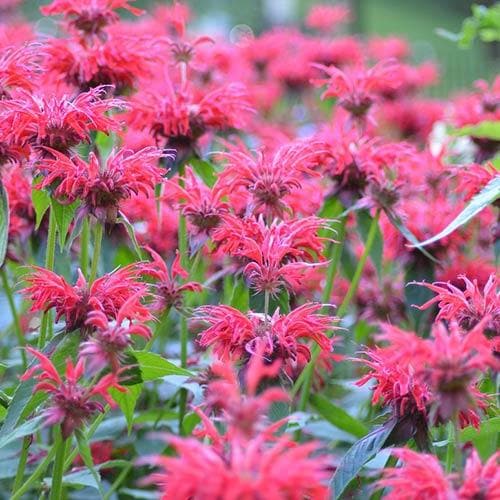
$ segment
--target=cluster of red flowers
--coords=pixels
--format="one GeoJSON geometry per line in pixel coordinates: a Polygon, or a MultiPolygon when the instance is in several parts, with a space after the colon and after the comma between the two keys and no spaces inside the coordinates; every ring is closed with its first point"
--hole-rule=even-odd
{"type": "MultiPolygon", "coordinates": [[[[449,437],[446,457],[432,449],[432,439],[443,439],[445,428],[480,427],[495,411],[494,379],[500,368],[500,300],[497,268],[499,228],[494,203],[423,250],[410,246],[439,234],[487,186],[498,185],[498,137],[475,132],[477,123],[500,121],[499,83],[477,82],[474,91],[446,101],[422,97],[422,91],[438,80],[436,63],[410,64],[411,46],[399,37],[362,39],[335,33],[354,17],[346,5],[313,5],[302,30],[279,27],[234,41],[190,34],[191,9],[177,1],[147,14],[128,0],[54,0],[40,9],[43,16],[56,16],[60,35],[40,37],[16,12],[16,1],[0,2],[9,22],[0,25],[0,226],[0,272],[17,336],[2,336],[13,352],[8,369],[23,365],[19,385],[36,380],[33,391],[49,397],[17,402],[28,391],[0,390],[0,419],[7,413],[5,430],[38,411],[45,426],[56,428],[54,444],[44,431],[33,437],[37,453],[22,447],[13,493],[15,499],[35,486],[36,478],[22,485],[26,463],[39,462],[40,475],[56,454],[51,486],[58,496],[68,463],[89,468],[96,483],[112,478],[106,498],[122,486],[154,488],[165,499],[322,499],[342,495],[328,484],[332,473],[355,479],[339,459],[351,437],[365,435],[365,425],[381,405],[393,432],[380,446],[410,444],[392,452],[401,465],[384,469],[376,486],[385,489],[387,498],[499,499],[498,455],[482,453],[449,437]],[[122,454],[139,466],[116,473],[116,445],[110,440],[81,444],[96,431],[87,425],[111,411],[122,412],[134,440],[124,434],[122,454]],[[168,426],[155,455],[142,457],[149,429],[168,426]],[[439,131],[442,124],[471,131],[469,142],[439,131]],[[372,391],[371,406],[350,397],[368,382],[372,391]],[[69,461],[65,445],[75,436],[81,457],[69,461]],[[452,450],[469,455],[451,467],[452,450]],[[20,282],[18,301],[8,280],[20,282]],[[346,434],[330,436],[333,424],[346,434]],[[8,416],[24,404],[31,410],[8,416]],[[61,445],[53,455],[44,450],[61,445]]],[[[354,471],[364,483],[374,480],[360,472],[364,462],[354,471]]]]}

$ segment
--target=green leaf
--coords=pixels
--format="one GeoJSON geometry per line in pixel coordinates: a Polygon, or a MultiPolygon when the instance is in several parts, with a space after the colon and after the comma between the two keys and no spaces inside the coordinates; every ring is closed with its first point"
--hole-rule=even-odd
{"type": "Polygon", "coordinates": [[[424,267],[418,262],[413,262],[406,268],[405,273],[404,280],[407,285],[404,289],[405,302],[406,310],[408,317],[412,322],[412,327],[415,331],[420,332],[422,326],[426,325],[428,318],[432,312],[432,308],[425,310],[420,310],[416,307],[423,304],[432,298],[433,294],[428,288],[414,284],[412,282],[424,282],[431,283],[435,281],[435,277],[434,266],[430,263],[424,267]]]}
{"type": "Polygon", "coordinates": [[[390,435],[396,424],[396,419],[392,419],[383,426],[378,427],[355,443],[347,452],[342,459],[335,472],[331,480],[330,485],[332,496],[335,500],[339,499],[351,481],[355,478],[366,462],[372,459],[382,448],[390,435]]]}
{"type": "Polygon", "coordinates": [[[3,184],[0,179],[0,267],[4,263],[7,250],[8,242],[9,218],[9,209],[8,196],[3,184]]]}
{"type": "Polygon", "coordinates": [[[249,290],[242,277],[239,277],[236,281],[234,285],[232,295],[229,304],[233,307],[243,312],[247,312],[249,308],[249,290]]]}
{"type": "Polygon", "coordinates": [[[120,217],[115,221],[124,225],[126,230],[133,245],[135,251],[139,259],[141,260],[145,259],[141,248],[138,242],[135,234],[135,230],[133,226],[124,214],[120,212],[120,217]]]}
{"type": "Polygon", "coordinates": [[[102,497],[104,493],[102,487],[101,480],[100,476],[94,467],[92,455],[89,444],[84,432],[80,429],[75,429],[75,437],[77,441],[78,446],[78,450],[83,462],[94,479],[98,489],[102,497]]]}
{"type": "Polygon", "coordinates": [[[39,416],[27,421],[13,430],[13,431],[3,435],[0,439],[0,448],[2,448],[8,444],[20,438],[33,434],[39,430],[43,425],[45,420],[45,416],[39,416]]]}
{"type": "Polygon", "coordinates": [[[466,223],[477,214],[494,202],[500,198],[500,174],[490,181],[481,191],[472,198],[468,204],[456,218],[443,230],[433,237],[422,242],[414,241],[412,246],[422,250],[422,247],[433,243],[447,236],[466,223]]]}
{"type": "Polygon", "coordinates": [[[62,251],[65,245],[67,233],[71,223],[74,219],[75,213],[79,205],[79,201],[75,201],[74,203],[70,204],[61,204],[52,198],[51,203],[51,208],[54,212],[59,238],[59,245],[62,251]]]}
{"type": "Polygon", "coordinates": [[[38,229],[48,208],[49,208],[51,201],[50,196],[45,190],[39,189],[32,189],[32,201],[35,212],[35,229],[39,230],[38,229]]]}
{"type": "Polygon", "coordinates": [[[450,133],[455,136],[470,136],[480,138],[488,139],[496,141],[500,141],[500,121],[484,121],[474,125],[470,125],[457,129],[452,130],[450,133]]]}
{"type": "MultiPolygon", "coordinates": [[[[379,278],[382,274],[383,246],[383,240],[379,225],[377,225],[375,239],[370,254],[371,260],[377,271],[379,278]]],[[[358,230],[364,242],[366,242],[371,224],[373,219],[367,210],[361,210],[356,213],[358,230]]]]}
{"type": "Polygon", "coordinates": [[[97,131],[95,139],[95,144],[97,147],[102,162],[105,162],[109,156],[115,144],[115,134],[111,133],[108,135],[101,131],[97,131]]]}
{"type": "Polygon", "coordinates": [[[200,159],[192,158],[189,163],[192,167],[195,172],[203,181],[208,187],[213,187],[217,180],[217,174],[214,165],[206,161],[200,159]]]}
{"type": "Polygon", "coordinates": [[[434,262],[439,262],[428,252],[420,246],[416,246],[420,244],[417,239],[413,233],[408,229],[399,216],[389,209],[386,209],[385,212],[387,216],[390,221],[400,232],[403,236],[415,246],[428,258],[434,262]]]}
{"type": "Polygon", "coordinates": [[[135,385],[127,386],[127,392],[122,392],[112,388],[108,391],[113,399],[119,406],[125,417],[127,424],[128,433],[130,434],[134,419],[134,413],[137,401],[140,396],[142,390],[143,384],[137,384],[135,385]]]}
{"type": "Polygon", "coordinates": [[[348,414],[345,410],[340,407],[335,405],[323,396],[319,394],[314,394],[309,398],[312,405],[322,417],[336,427],[357,437],[360,438],[364,436],[368,433],[368,429],[362,422],[348,414]]]}
{"type": "Polygon", "coordinates": [[[131,351],[131,354],[136,358],[139,365],[143,381],[149,381],[159,379],[169,375],[193,376],[193,374],[189,371],[176,365],[159,355],[154,353],[143,351],[131,351]]]}
{"type": "Polygon", "coordinates": [[[470,426],[463,429],[460,434],[460,441],[463,442],[471,441],[474,445],[483,461],[486,461],[497,449],[498,436],[500,435],[500,417],[494,417],[481,422],[479,430],[471,426],[470,426]]]}

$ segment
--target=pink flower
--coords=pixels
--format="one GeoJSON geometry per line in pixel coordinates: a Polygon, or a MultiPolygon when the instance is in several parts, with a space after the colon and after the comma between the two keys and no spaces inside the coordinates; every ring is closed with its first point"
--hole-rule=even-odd
{"type": "Polygon", "coordinates": [[[139,311],[143,314],[137,314],[137,304],[140,299],[140,293],[130,297],[118,310],[114,324],[110,323],[108,318],[102,310],[89,311],[85,324],[91,327],[94,331],[93,335],[88,340],[81,344],[79,354],[80,356],[90,360],[89,369],[93,372],[97,372],[109,366],[114,373],[119,372],[124,350],[132,344],[132,335],[137,335],[149,340],[152,331],[142,322],[153,319],[147,310],[139,311]],[[132,323],[129,318],[136,318],[141,323],[132,323]]]}
{"type": "Polygon", "coordinates": [[[90,153],[88,163],[76,155],[71,158],[55,150],[48,150],[54,158],[47,158],[41,162],[39,169],[45,176],[37,188],[43,188],[55,185],[54,194],[62,203],[71,203],[77,200],[82,200],[85,211],[92,214],[104,222],[114,222],[119,210],[120,202],[137,194],[153,195],[155,185],[161,183],[167,170],[158,165],[160,158],[173,156],[153,147],[148,147],[136,152],[124,149],[112,151],[104,165],[100,162],[95,154],[90,153]]]}
{"type": "Polygon", "coordinates": [[[400,468],[387,468],[383,469],[383,478],[377,482],[377,488],[389,488],[389,492],[384,497],[389,500],[449,500],[456,497],[452,485],[441,466],[438,459],[433,455],[420,453],[404,448],[392,450],[392,454],[404,462],[400,468]]]}
{"type": "Polygon", "coordinates": [[[315,80],[315,84],[319,86],[327,84],[327,90],[322,94],[322,98],[335,97],[339,99],[338,103],[348,111],[355,117],[361,117],[365,116],[372,104],[380,98],[380,94],[387,88],[395,88],[399,85],[398,80],[394,78],[398,66],[395,60],[389,59],[381,61],[371,68],[367,69],[361,66],[355,66],[342,70],[334,66],[329,67],[318,65],[319,68],[323,70],[328,74],[329,78],[321,80],[315,80]]]}
{"type": "Polygon", "coordinates": [[[483,466],[476,450],[472,450],[472,453],[466,462],[463,477],[463,482],[458,492],[459,500],[474,500],[478,498],[486,500],[497,500],[499,496],[500,486],[500,452],[494,453],[483,466]]]}
{"type": "Polygon", "coordinates": [[[119,17],[115,10],[120,9],[124,9],[135,15],[140,15],[145,12],[128,4],[135,0],[88,0],[84,2],[80,0],[53,0],[51,4],[41,7],[42,14],[46,16],[53,15],[62,15],[67,22],[69,27],[73,29],[80,30],[88,34],[94,34],[98,33],[107,25],[118,21],[119,17]]]}
{"type": "Polygon", "coordinates": [[[464,200],[467,201],[482,190],[489,182],[498,177],[500,177],[498,171],[492,163],[489,162],[483,165],[479,164],[473,164],[463,167],[459,167],[454,169],[458,178],[458,182],[457,191],[463,193],[465,197],[464,200]]]}
{"type": "Polygon", "coordinates": [[[427,309],[434,304],[438,304],[439,310],[436,320],[456,320],[464,329],[470,329],[487,317],[485,328],[494,333],[500,331],[500,295],[498,291],[499,281],[492,273],[481,291],[476,280],[471,281],[464,275],[459,276],[465,286],[464,291],[449,282],[421,283],[415,283],[425,287],[436,293],[436,296],[420,306],[414,306],[421,310],[427,309]]]}
{"type": "Polygon", "coordinates": [[[316,141],[301,140],[282,145],[272,154],[260,149],[255,156],[241,144],[235,147],[229,145],[229,152],[218,153],[218,157],[223,160],[228,160],[220,177],[220,181],[230,193],[243,187],[248,193],[251,200],[247,209],[247,214],[257,214],[262,213],[270,220],[275,217],[283,217],[286,212],[291,213],[291,208],[284,199],[288,194],[301,189],[304,175],[320,175],[312,169],[318,164],[322,149],[322,144],[316,141]]]}
{"type": "Polygon", "coordinates": [[[177,251],[170,270],[161,256],[152,249],[148,247],[147,249],[153,258],[152,262],[138,264],[138,267],[143,274],[151,277],[156,280],[155,289],[156,289],[155,300],[151,307],[157,311],[167,311],[171,306],[181,310],[183,302],[183,296],[185,292],[202,292],[202,284],[195,282],[176,282],[178,278],[185,280],[189,275],[186,270],[182,268],[180,261],[180,253],[177,251]]]}
{"type": "Polygon", "coordinates": [[[38,78],[39,66],[36,61],[37,55],[42,49],[38,44],[31,44],[18,47],[12,46],[2,50],[0,58],[0,98],[13,98],[12,91],[18,89],[22,89],[28,92],[35,90],[38,78]]]}
{"type": "Polygon", "coordinates": [[[349,21],[351,17],[351,13],[348,7],[342,4],[333,5],[323,4],[316,5],[313,5],[308,14],[305,23],[307,27],[326,32],[333,30],[338,24],[344,23],[349,21]]]}
{"type": "Polygon", "coordinates": [[[280,359],[288,373],[296,372],[298,368],[302,368],[310,359],[310,347],[298,339],[310,339],[317,343],[323,351],[331,351],[332,344],[327,335],[328,331],[335,329],[334,325],[336,318],[319,314],[321,304],[309,303],[301,306],[286,315],[281,315],[278,310],[270,317],[266,318],[263,314],[251,312],[245,314],[229,306],[222,305],[216,306],[202,306],[197,309],[196,318],[211,325],[200,334],[199,342],[202,347],[213,346],[215,355],[223,361],[232,360],[243,360],[254,355],[261,349],[262,355],[269,360],[280,359]]]}
{"type": "Polygon", "coordinates": [[[111,109],[124,107],[124,102],[119,99],[105,99],[107,88],[100,86],[88,92],[81,93],[74,98],[62,97],[45,97],[20,91],[15,99],[3,101],[3,110],[0,115],[11,127],[9,134],[12,141],[17,144],[28,143],[36,147],[42,146],[65,152],[72,147],[82,142],[89,142],[91,131],[101,131],[107,133],[118,130],[119,126],[118,122],[107,114],[111,109]]]}
{"type": "Polygon", "coordinates": [[[89,286],[80,271],[78,279],[74,286],[69,285],[64,278],[46,269],[38,267],[33,267],[33,272],[25,279],[30,286],[22,290],[23,294],[33,302],[31,312],[46,311],[54,308],[56,313],[56,323],[64,315],[66,324],[66,330],[71,331],[83,327],[91,311],[102,311],[109,320],[116,319],[121,307],[132,297],[136,297],[135,306],[127,309],[131,319],[147,317],[149,313],[145,307],[140,303],[140,296],[144,297],[147,292],[147,285],[138,281],[139,273],[137,266],[130,265],[103,276],[96,280],[89,286]]]}
{"type": "Polygon", "coordinates": [[[38,383],[34,386],[34,391],[47,393],[51,395],[51,405],[44,413],[47,425],[61,424],[63,439],[68,438],[74,430],[80,427],[97,412],[104,412],[103,400],[114,407],[114,403],[108,392],[111,387],[125,393],[125,388],[120,385],[116,374],[110,373],[104,376],[91,387],[81,385],[79,381],[84,374],[85,364],[83,359],[79,359],[75,366],[69,358],[66,363],[66,373],[64,378],[61,377],[52,362],[45,355],[31,347],[27,347],[28,351],[37,358],[39,363],[26,371],[20,380],[27,380],[35,376],[38,383]]]}

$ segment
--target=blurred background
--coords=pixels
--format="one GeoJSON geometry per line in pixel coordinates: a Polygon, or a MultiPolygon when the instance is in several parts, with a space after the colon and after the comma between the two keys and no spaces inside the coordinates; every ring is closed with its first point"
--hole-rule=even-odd
{"type": "MultiPolygon", "coordinates": [[[[495,2],[487,0],[476,2],[465,0],[346,0],[341,3],[349,5],[353,13],[353,22],[346,29],[363,37],[373,35],[400,35],[410,41],[413,49],[413,62],[417,63],[431,59],[439,62],[442,74],[440,83],[427,91],[429,95],[439,97],[447,96],[452,92],[471,86],[472,82],[479,78],[490,80],[499,72],[500,64],[498,43],[483,44],[477,40],[470,49],[459,49],[456,44],[437,35],[435,29],[442,28],[452,32],[459,32],[463,19],[470,15],[473,2],[490,6],[495,2]]],[[[257,34],[275,25],[302,25],[309,8],[316,3],[331,4],[339,3],[334,1],[295,0],[184,0],[192,8],[194,29],[201,33],[228,37],[237,36],[238,31],[257,34]]],[[[25,0],[24,11],[27,17],[33,20],[39,18],[38,7],[49,2],[43,1],[25,0]]],[[[151,10],[154,5],[163,2],[150,0],[138,0],[135,5],[151,10]]]]}

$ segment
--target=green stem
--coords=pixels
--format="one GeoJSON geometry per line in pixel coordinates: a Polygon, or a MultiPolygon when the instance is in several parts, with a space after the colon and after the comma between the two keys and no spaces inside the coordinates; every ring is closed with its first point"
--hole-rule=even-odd
{"type": "Polygon", "coordinates": [[[343,317],[347,311],[352,299],[356,293],[365,265],[374,243],[377,231],[381,210],[377,209],[376,215],[372,220],[370,226],[364,250],[356,268],[354,275],[344,299],[337,312],[339,317],[343,317]]]}
{"type": "Polygon", "coordinates": [[[54,445],[56,452],[53,469],[50,496],[50,500],[60,500],[62,496],[62,484],[64,469],[64,463],[66,452],[66,448],[70,441],[71,440],[62,438],[61,431],[62,430],[58,429],[56,439],[54,445]]]}
{"type": "Polygon", "coordinates": [[[128,464],[128,465],[124,467],[116,479],[103,497],[103,500],[109,500],[114,492],[118,489],[126,477],[129,472],[132,468],[133,464],[128,464]]]}
{"type": "Polygon", "coordinates": [[[89,259],[89,254],[90,232],[89,220],[86,215],[83,221],[82,228],[80,238],[80,268],[84,276],[87,276],[87,271],[89,259]]]}
{"type": "MultiPolygon", "coordinates": [[[[57,233],[57,223],[54,210],[50,207],[49,212],[49,219],[47,243],[45,261],[45,267],[49,270],[53,271],[55,262],[56,239],[57,233]]],[[[46,339],[51,337],[53,328],[51,311],[47,311],[42,315],[40,334],[38,341],[38,350],[42,349],[45,345],[46,339]]]]}
{"type": "Polygon", "coordinates": [[[100,257],[101,251],[102,242],[104,230],[104,224],[98,221],[95,226],[94,243],[93,253],[90,272],[89,277],[89,285],[96,279],[100,257]]]}
{"type": "Polygon", "coordinates": [[[28,453],[31,442],[31,436],[26,436],[23,440],[21,451],[16,474],[13,487],[12,494],[18,490],[21,486],[24,478],[25,473],[25,469],[28,456],[28,453]]]}
{"type": "MultiPolygon", "coordinates": [[[[341,318],[345,315],[358,287],[360,279],[370,252],[374,243],[380,215],[380,209],[378,209],[375,216],[371,222],[364,250],[355,270],[354,275],[347,292],[337,312],[337,316],[341,318]]],[[[299,411],[304,411],[307,405],[311,389],[315,364],[320,353],[320,348],[316,345],[312,353],[310,361],[302,373],[297,380],[292,390],[292,396],[296,395],[302,385],[302,390],[299,402],[299,411]]],[[[337,267],[341,252],[340,250],[337,261],[332,259],[331,265],[337,267]]],[[[325,294],[329,290],[324,290],[325,294]]]]}
{"type": "Polygon", "coordinates": [[[448,422],[448,442],[446,452],[446,464],[445,469],[448,474],[452,472],[454,457],[455,441],[455,430],[453,422],[448,422]]]}
{"type": "Polygon", "coordinates": [[[168,306],[163,312],[160,317],[156,327],[151,337],[147,342],[143,350],[149,352],[156,338],[161,335],[163,326],[167,320],[172,306],[168,306]]]}
{"type": "MultiPolygon", "coordinates": [[[[188,251],[188,243],[186,219],[182,213],[179,213],[178,244],[181,266],[186,269],[189,264],[188,251]]],[[[188,335],[187,319],[184,315],[180,315],[180,357],[181,365],[183,368],[187,367],[188,335]]],[[[180,391],[179,406],[179,432],[182,433],[182,427],[184,416],[186,412],[187,394],[186,388],[180,391]]],[[[185,164],[180,164],[178,174],[179,174],[178,181],[180,187],[184,189],[185,183],[185,164]]]]}
{"type": "Polygon", "coordinates": [[[34,484],[45,471],[51,462],[54,457],[56,450],[55,446],[53,446],[43,460],[37,467],[33,472],[29,478],[22,484],[22,486],[13,493],[10,500],[20,500],[31,488],[34,484]]]}
{"type": "Polygon", "coordinates": [[[11,287],[10,287],[5,266],[0,268],[0,274],[2,285],[6,295],[13,320],[14,328],[21,351],[21,355],[22,361],[23,371],[26,371],[27,365],[27,360],[26,353],[24,348],[26,345],[26,340],[23,333],[18,313],[15,304],[13,292],[11,287]]]}

